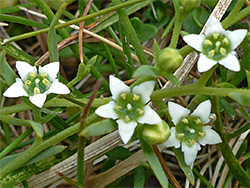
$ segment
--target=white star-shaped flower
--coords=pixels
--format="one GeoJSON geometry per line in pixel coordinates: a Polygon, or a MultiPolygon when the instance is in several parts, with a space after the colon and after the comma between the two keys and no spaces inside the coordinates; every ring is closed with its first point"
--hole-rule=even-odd
{"type": "Polygon", "coordinates": [[[29,100],[35,105],[40,108],[41,108],[46,100],[47,95],[51,93],[60,94],[66,94],[71,93],[67,86],[57,80],[57,74],[59,71],[59,62],[54,62],[46,65],[42,67],[39,66],[38,71],[35,66],[32,66],[26,62],[21,61],[17,61],[16,64],[17,71],[21,78],[16,78],[16,82],[11,85],[5,92],[3,96],[13,98],[23,96],[29,97],[29,100]]]}
{"type": "Polygon", "coordinates": [[[156,124],[161,123],[161,119],[155,111],[151,109],[148,105],[144,105],[150,100],[150,96],[152,93],[154,88],[155,82],[153,81],[148,81],[134,87],[132,90],[120,80],[111,75],[110,75],[109,79],[110,85],[110,89],[112,96],[113,101],[112,101],[107,104],[101,106],[94,112],[98,115],[105,118],[111,118],[115,120],[118,124],[118,130],[121,138],[125,145],[131,138],[138,123],[145,124],[156,124]]]}
{"type": "Polygon", "coordinates": [[[184,36],[183,39],[187,44],[195,49],[200,52],[200,57],[198,61],[197,66],[199,72],[205,72],[211,69],[214,65],[218,63],[228,69],[236,72],[240,70],[240,64],[236,56],[236,52],[234,50],[243,40],[247,33],[247,29],[240,29],[232,31],[226,31],[222,26],[219,20],[215,16],[211,16],[211,18],[207,26],[205,33],[200,35],[192,34],[184,36]]]}
{"type": "Polygon", "coordinates": [[[210,122],[209,117],[211,110],[211,104],[210,100],[206,100],[198,105],[198,107],[190,115],[190,110],[187,109],[177,104],[172,102],[168,102],[168,109],[173,122],[175,126],[171,128],[171,134],[168,140],[161,144],[166,147],[173,147],[178,148],[181,146],[184,153],[184,158],[187,165],[189,165],[193,163],[197,155],[197,152],[201,149],[200,145],[213,144],[221,143],[222,141],[219,135],[215,131],[211,129],[211,126],[206,126],[202,125],[210,122]]]}

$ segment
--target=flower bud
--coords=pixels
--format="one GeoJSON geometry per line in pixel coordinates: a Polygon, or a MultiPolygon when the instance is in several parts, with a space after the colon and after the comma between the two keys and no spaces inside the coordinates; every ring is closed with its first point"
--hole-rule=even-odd
{"type": "Polygon", "coordinates": [[[169,138],[170,134],[170,132],[168,124],[164,121],[161,122],[161,123],[153,125],[145,124],[142,131],[142,137],[147,143],[152,144],[159,144],[164,142],[169,138]]]}
{"type": "Polygon", "coordinates": [[[156,66],[158,68],[162,71],[164,71],[168,73],[172,73],[173,72],[180,66],[183,61],[183,58],[177,49],[169,48],[165,48],[160,52],[159,57],[159,61],[156,66]]]}
{"type": "Polygon", "coordinates": [[[182,13],[186,15],[193,11],[195,9],[199,7],[201,3],[201,0],[179,0],[180,7],[180,11],[182,11],[182,13]]]}

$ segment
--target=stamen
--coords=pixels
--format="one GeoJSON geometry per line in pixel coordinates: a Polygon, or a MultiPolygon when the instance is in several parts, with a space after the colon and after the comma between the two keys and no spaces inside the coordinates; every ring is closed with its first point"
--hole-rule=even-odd
{"type": "Polygon", "coordinates": [[[190,129],[189,132],[191,133],[195,133],[195,129],[190,129]]]}
{"type": "Polygon", "coordinates": [[[133,100],[136,101],[138,101],[140,98],[140,96],[136,94],[133,95],[133,100]]]}
{"type": "Polygon", "coordinates": [[[215,53],[215,50],[212,50],[208,52],[208,56],[211,57],[213,57],[215,53]]]}
{"type": "Polygon", "coordinates": [[[42,82],[44,85],[48,85],[49,84],[49,80],[46,78],[45,77],[42,81],[42,82]]]}
{"type": "Polygon", "coordinates": [[[141,116],[142,114],[143,116],[144,112],[143,110],[138,108],[137,111],[141,116]]]}
{"type": "Polygon", "coordinates": [[[188,124],[189,123],[188,118],[187,120],[186,118],[182,120],[183,123],[188,124]]]}
{"type": "Polygon", "coordinates": [[[222,56],[226,55],[226,50],[225,49],[221,47],[220,50],[221,55],[224,55],[222,56]]]}
{"type": "Polygon", "coordinates": [[[35,82],[38,84],[40,81],[41,80],[37,78],[36,80],[35,78],[35,82]]]}
{"type": "Polygon", "coordinates": [[[121,95],[120,93],[120,97],[125,100],[127,95],[126,93],[122,93],[121,95]]]}
{"type": "Polygon", "coordinates": [[[205,134],[206,133],[202,132],[197,133],[203,138],[205,135],[205,134]]]}
{"type": "Polygon", "coordinates": [[[30,72],[29,75],[34,78],[36,76],[35,72],[30,72]]]}
{"type": "Polygon", "coordinates": [[[216,39],[218,38],[220,34],[218,33],[213,33],[213,38],[216,39]]]}
{"type": "Polygon", "coordinates": [[[31,81],[30,80],[26,80],[25,83],[25,85],[29,86],[31,83],[31,81]]]}
{"type": "Polygon", "coordinates": [[[196,124],[201,124],[201,120],[199,118],[196,120],[195,121],[196,124]]]}
{"type": "Polygon", "coordinates": [[[183,133],[179,133],[178,136],[180,138],[182,138],[186,135],[183,133]]]}
{"type": "Polygon", "coordinates": [[[35,87],[34,90],[34,94],[40,94],[40,89],[37,87],[35,87]]]}
{"type": "Polygon", "coordinates": [[[212,42],[208,39],[207,38],[204,42],[204,45],[208,46],[212,45],[212,42]]]}
{"type": "Polygon", "coordinates": [[[122,107],[118,105],[114,108],[119,111],[123,108],[122,107]]]}
{"type": "Polygon", "coordinates": [[[223,40],[224,45],[225,44],[229,44],[229,42],[228,38],[225,37],[223,40]]]}
{"type": "Polygon", "coordinates": [[[217,41],[215,44],[216,47],[219,47],[221,44],[221,42],[217,41]]]}
{"type": "Polygon", "coordinates": [[[42,72],[40,75],[42,75],[40,76],[44,78],[48,76],[47,73],[42,72]]]}
{"type": "Polygon", "coordinates": [[[129,102],[127,105],[127,109],[130,110],[132,110],[132,106],[129,102]]]}

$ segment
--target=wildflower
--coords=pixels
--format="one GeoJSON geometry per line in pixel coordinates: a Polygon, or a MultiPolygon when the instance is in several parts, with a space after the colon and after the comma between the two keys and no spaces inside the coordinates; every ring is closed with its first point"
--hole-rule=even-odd
{"type": "Polygon", "coordinates": [[[5,92],[3,95],[6,97],[10,97],[11,98],[23,96],[29,97],[29,100],[35,105],[40,108],[41,108],[46,100],[47,95],[51,93],[60,94],[66,94],[70,93],[70,91],[67,87],[67,86],[60,82],[56,79],[58,71],[59,71],[59,62],[54,62],[49,64],[42,67],[39,66],[38,70],[37,72],[37,68],[32,66],[25,62],[21,61],[17,61],[16,64],[17,71],[21,78],[16,78],[16,82],[11,85],[5,92]]]}
{"type": "Polygon", "coordinates": [[[107,118],[117,119],[116,121],[118,124],[118,130],[121,138],[125,145],[130,140],[138,123],[145,124],[156,124],[161,123],[161,119],[155,111],[151,109],[148,105],[144,105],[150,100],[150,96],[153,91],[155,83],[154,81],[148,81],[136,86],[132,89],[126,85],[120,80],[110,75],[109,79],[110,85],[110,90],[112,94],[112,99],[115,101],[112,101],[107,104],[101,106],[94,112],[98,115],[102,117],[107,118]]]}
{"type": "Polygon", "coordinates": [[[189,45],[194,48],[198,51],[201,52],[200,57],[197,64],[198,70],[200,72],[205,72],[212,68],[217,62],[222,65],[228,69],[236,72],[240,70],[240,65],[238,60],[236,56],[236,52],[234,50],[243,40],[247,33],[247,29],[240,29],[233,31],[228,31],[224,30],[220,22],[215,16],[211,16],[211,18],[208,24],[204,36],[202,33],[201,35],[191,34],[183,37],[183,40],[189,45]]]}
{"type": "Polygon", "coordinates": [[[201,149],[200,145],[213,144],[221,143],[222,141],[219,135],[215,131],[211,129],[211,126],[203,126],[210,121],[209,117],[211,110],[211,104],[210,100],[207,100],[198,105],[198,106],[191,115],[189,110],[177,104],[172,102],[168,102],[168,106],[170,115],[175,126],[170,129],[171,134],[168,140],[161,145],[166,147],[170,147],[175,146],[173,147],[178,148],[181,146],[184,153],[184,158],[187,165],[190,165],[195,159],[197,155],[197,151],[201,149]]]}

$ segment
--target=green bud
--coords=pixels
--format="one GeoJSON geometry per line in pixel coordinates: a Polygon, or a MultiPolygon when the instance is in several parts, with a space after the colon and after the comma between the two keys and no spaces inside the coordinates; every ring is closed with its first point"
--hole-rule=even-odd
{"type": "Polygon", "coordinates": [[[145,124],[142,131],[142,137],[147,143],[152,144],[158,144],[162,143],[168,139],[170,135],[170,130],[168,124],[164,121],[162,121],[162,122],[158,124],[152,125],[145,124]]]}
{"type": "Polygon", "coordinates": [[[183,62],[183,58],[177,49],[169,48],[165,48],[160,52],[159,57],[159,61],[157,65],[156,66],[162,71],[166,71],[164,72],[170,73],[174,72],[182,63],[183,62]]]}
{"type": "Polygon", "coordinates": [[[201,0],[179,0],[180,8],[180,12],[181,10],[183,15],[184,14],[186,15],[190,13],[195,9],[199,7],[201,3],[201,0]]]}

